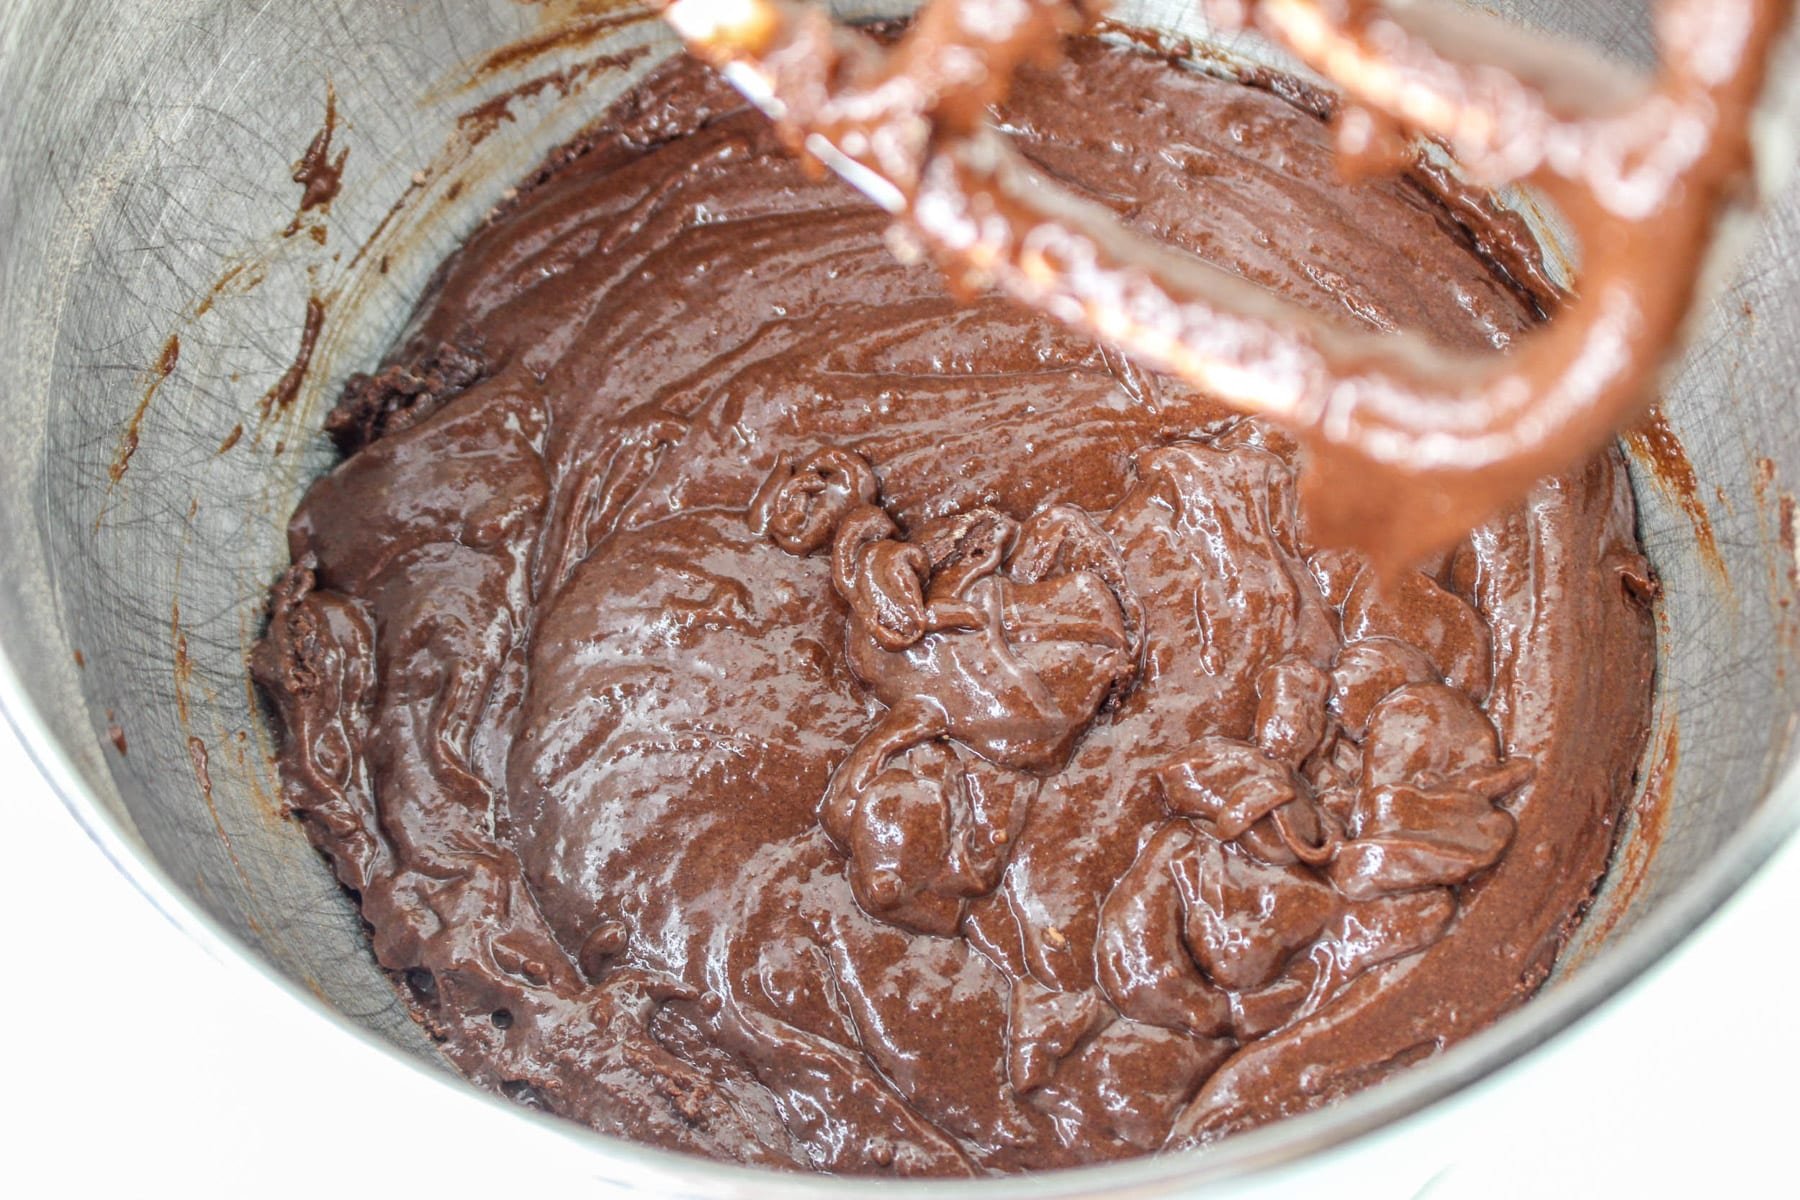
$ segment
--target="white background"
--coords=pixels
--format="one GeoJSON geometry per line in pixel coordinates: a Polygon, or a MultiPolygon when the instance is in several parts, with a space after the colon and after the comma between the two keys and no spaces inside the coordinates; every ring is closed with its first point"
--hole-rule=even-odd
{"type": "MultiPolygon", "coordinates": [[[[217,962],[154,911],[101,856],[37,775],[3,720],[0,727],[0,1031],[0,1196],[82,1195],[219,1197],[544,1195],[601,1195],[571,1144],[509,1122],[452,1090],[376,1054],[244,967],[217,962]]],[[[1800,921],[1800,843],[1793,845],[1670,963],[1563,1037],[1462,1100],[1314,1169],[1258,1189],[1258,1194],[1357,1197],[1800,1195],[1792,1165],[1800,1131],[1800,921]]]]}

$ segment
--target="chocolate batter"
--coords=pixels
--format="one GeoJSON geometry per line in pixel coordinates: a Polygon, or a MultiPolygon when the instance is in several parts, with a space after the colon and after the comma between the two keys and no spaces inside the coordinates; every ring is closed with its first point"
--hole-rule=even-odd
{"type": "MultiPolygon", "coordinates": [[[[952,298],[934,268],[895,260],[880,210],[789,158],[768,123],[703,68],[682,60],[661,69],[447,261],[390,364],[352,382],[329,424],[347,458],[308,493],[289,530],[293,557],[254,669],[280,711],[287,799],[362,905],[376,951],[452,1061],[478,1083],[610,1133],[737,1161],[863,1173],[954,1174],[1056,1167],[1200,1143],[1341,1097],[1482,1028],[1537,988],[1602,872],[1646,730],[1653,642],[1630,496],[1616,451],[1555,479],[1421,569],[1384,583],[1357,553],[1316,546],[1296,502],[1296,444],[999,297],[952,298]]],[[[1061,66],[1022,72],[1002,119],[1032,162],[1139,228],[1348,327],[1413,331],[1449,351],[1502,348],[1540,319],[1531,298],[1476,250],[1478,238],[1414,178],[1341,184],[1325,124],[1273,94],[1082,39],[1061,66]]]]}

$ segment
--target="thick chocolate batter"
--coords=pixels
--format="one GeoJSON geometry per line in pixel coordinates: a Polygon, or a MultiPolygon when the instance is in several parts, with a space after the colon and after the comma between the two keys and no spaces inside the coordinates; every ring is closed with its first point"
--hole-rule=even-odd
{"type": "MultiPolygon", "coordinates": [[[[287,798],[362,904],[377,952],[456,1064],[477,1082],[609,1132],[724,1158],[838,1171],[952,1174],[1060,1166],[1197,1143],[1334,1100],[1481,1028],[1537,987],[1604,867],[1646,728],[1652,643],[1630,497],[1616,453],[1552,480],[1427,567],[1384,586],[1354,553],[1315,547],[1295,503],[1296,447],[1258,421],[1236,417],[1001,298],[952,299],[931,267],[900,265],[884,243],[885,214],[788,158],[766,120],[685,60],[662,69],[451,258],[387,368],[352,383],[329,425],[348,457],[304,499],[256,673],[281,711],[287,798]]],[[[1415,331],[1449,350],[1503,347],[1538,315],[1431,193],[1410,179],[1341,184],[1324,124],[1266,91],[1195,75],[1149,55],[1080,40],[1063,66],[1022,74],[1003,120],[1033,162],[1145,230],[1350,327],[1415,331]]]]}

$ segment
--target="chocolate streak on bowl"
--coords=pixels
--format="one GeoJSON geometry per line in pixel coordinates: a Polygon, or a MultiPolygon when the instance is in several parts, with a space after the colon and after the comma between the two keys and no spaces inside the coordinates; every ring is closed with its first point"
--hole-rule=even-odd
{"type": "MultiPolygon", "coordinates": [[[[349,150],[345,148],[333,153],[338,121],[336,89],[328,81],[326,87],[326,113],[323,125],[294,167],[291,179],[303,189],[297,212],[283,236],[291,236],[300,231],[310,212],[328,209],[341,190],[349,150]]],[[[323,246],[325,225],[313,225],[315,240],[323,246]]]]}
{"type": "Polygon", "coordinates": [[[1654,486],[1681,510],[1692,527],[1697,553],[1720,587],[1730,589],[1730,580],[1719,551],[1708,508],[1700,494],[1700,486],[1690,459],[1659,405],[1652,404],[1641,420],[1624,431],[1623,440],[1631,455],[1648,473],[1654,486]]]}

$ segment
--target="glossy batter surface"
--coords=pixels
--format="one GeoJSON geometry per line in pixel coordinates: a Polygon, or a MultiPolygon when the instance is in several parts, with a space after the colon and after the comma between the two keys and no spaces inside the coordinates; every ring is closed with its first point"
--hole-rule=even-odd
{"type": "MultiPolygon", "coordinates": [[[[456,1064],[478,1082],[611,1133],[719,1157],[824,1170],[944,1174],[1054,1167],[1207,1141],[1362,1088],[1488,1023],[1535,989],[1603,870],[1646,727],[1652,644],[1630,495],[1616,454],[1553,481],[1427,568],[1383,587],[1353,554],[1314,547],[1295,504],[1295,447],[1257,423],[1205,410],[1177,387],[998,298],[952,299],[933,270],[894,258],[879,212],[785,156],[765,122],[697,66],[665,66],[450,259],[386,369],[352,383],[330,426],[348,456],[302,503],[256,672],[281,713],[287,798],[362,904],[377,951],[456,1064]]],[[[1505,344],[1537,315],[1428,191],[1411,182],[1340,183],[1324,125],[1272,94],[1085,40],[1062,67],[1024,76],[1004,119],[1032,160],[1149,231],[1348,324],[1419,331],[1450,349],[1505,344]]]]}

